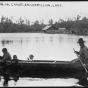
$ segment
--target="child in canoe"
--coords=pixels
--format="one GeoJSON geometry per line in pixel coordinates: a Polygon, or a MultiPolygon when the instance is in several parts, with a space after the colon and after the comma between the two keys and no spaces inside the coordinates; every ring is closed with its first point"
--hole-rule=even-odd
{"type": "Polygon", "coordinates": [[[33,61],[34,56],[31,54],[30,56],[29,54],[28,61],[33,61]]]}
{"type": "Polygon", "coordinates": [[[18,62],[18,60],[17,55],[13,55],[12,63],[13,62],[14,63],[18,62]]]}

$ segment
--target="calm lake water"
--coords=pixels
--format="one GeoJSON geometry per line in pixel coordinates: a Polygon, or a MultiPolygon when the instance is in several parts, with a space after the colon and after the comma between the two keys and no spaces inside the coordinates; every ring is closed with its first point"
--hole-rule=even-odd
{"type": "MultiPolygon", "coordinates": [[[[80,36],[64,34],[48,34],[32,33],[1,33],[0,36],[0,55],[2,55],[2,48],[6,47],[11,55],[14,56],[12,55],[17,55],[18,57],[18,59],[23,60],[27,60],[27,57],[31,54],[35,55],[34,56],[34,59],[37,60],[49,60],[66,61],[70,61],[78,57],[74,54],[73,47],[75,50],[79,50],[80,47],[79,46],[77,43],[77,41],[79,38],[83,38],[86,42],[85,43],[88,47],[88,36],[80,36]]],[[[52,78],[54,79],[47,79],[31,78],[21,78],[17,81],[18,82],[14,84],[13,80],[9,81],[9,86],[72,86],[77,84],[75,83],[79,80],[73,78],[63,79],[58,78],[56,79],[52,78]]],[[[0,83],[1,87],[2,86],[3,78],[0,83]]]]}

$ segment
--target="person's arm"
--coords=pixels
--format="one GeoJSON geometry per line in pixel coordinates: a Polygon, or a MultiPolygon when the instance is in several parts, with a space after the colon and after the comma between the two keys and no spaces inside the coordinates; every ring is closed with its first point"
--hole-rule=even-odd
{"type": "Polygon", "coordinates": [[[8,59],[9,55],[7,54],[6,53],[2,60],[2,62],[4,62],[8,59]]]}
{"type": "Polygon", "coordinates": [[[77,51],[73,51],[76,53],[79,55],[79,52],[77,51]]]}

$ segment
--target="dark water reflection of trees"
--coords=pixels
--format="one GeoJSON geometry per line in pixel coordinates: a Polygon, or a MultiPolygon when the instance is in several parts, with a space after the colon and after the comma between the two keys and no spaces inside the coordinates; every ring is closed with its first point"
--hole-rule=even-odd
{"type": "MultiPolygon", "coordinates": [[[[7,40],[9,39],[5,40],[3,39],[2,41],[1,39],[2,46],[4,46],[8,44],[13,44],[14,41],[12,40],[7,40]]],[[[23,40],[21,39],[17,41],[20,42],[18,43],[22,44],[23,40]]]]}
{"type": "Polygon", "coordinates": [[[2,40],[1,43],[2,41],[2,46],[5,46],[5,44],[9,44],[14,42],[11,40],[2,40]]]}

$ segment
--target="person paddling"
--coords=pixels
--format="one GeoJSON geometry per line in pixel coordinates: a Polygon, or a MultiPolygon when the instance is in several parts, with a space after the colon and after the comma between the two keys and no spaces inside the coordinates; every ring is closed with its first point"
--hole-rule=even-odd
{"type": "MultiPolygon", "coordinates": [[[[86,42],[82,39],[84,38],[79,38],[78,42],[76,43],[79,43],[80,47],[79,53],[78,51],[74,51],[79,57],[82,62],[82,63],[86,65],[86,64],[88,60],[88,50],[87,46],[85,46],[84,42],[86,42]]],[[[79,62],[79,59],[76,59],[71,62],[79,62]]]]}

